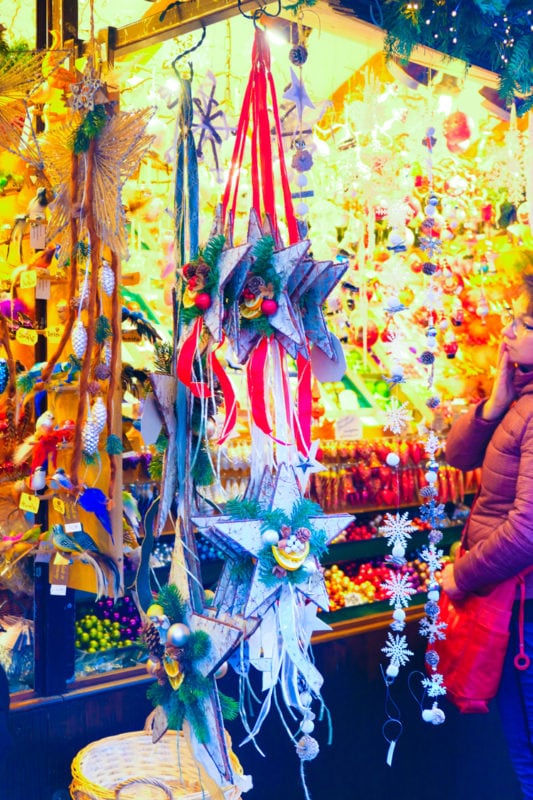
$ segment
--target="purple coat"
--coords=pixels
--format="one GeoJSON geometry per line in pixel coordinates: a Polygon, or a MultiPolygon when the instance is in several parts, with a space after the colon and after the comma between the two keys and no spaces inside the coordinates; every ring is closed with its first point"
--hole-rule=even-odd
{"type": "MultiPolygon", "coordinates": [[[[516,371],[514,382],[518,397],[501,419],[489,422],[480,418],[482,403],[472,408],[454,423],[446,441],[446,460],[451,465],[466,471],[482,466],[480,492],[470,519],[467,541],[468,553],[456,562],[454,572],[456,583],[463,592],[481,592],[490,589],[492,585],[512,576],[533,564],[533,372],[521,373],[516,371]]],[[[533,598],[533,572],[526,579],[526,595],[533,598]]]]}

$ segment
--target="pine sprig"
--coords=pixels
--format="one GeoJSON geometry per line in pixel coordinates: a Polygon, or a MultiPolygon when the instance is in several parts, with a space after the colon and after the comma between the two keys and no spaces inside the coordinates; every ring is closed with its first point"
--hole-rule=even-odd
{"type": "Polygon", "coordinates": [[[124,449],[122,442],[118,436],[113,434],[108,436],[106,444],[106,452],[110,455],[118,455],[122,453],[124,449]]]}
{"type": "Polygon", "coordinates": [[[185,620],[187,610],[187,606],[178,589],[175,585],[170,584],[162,587],[157,596],[157,603],[162,606],[164,613],[172,623],[181,622],[185,620]]]}
{"type": "Polygon", "coordinates": [[[154,342],[154,365],[156,370],[162,373],[171,374],[173,355],[173,348],[171,342],[159,341],[154,342]]]}
{"type": "Polygon", "coordinates": [[[224,504],[224,514],[228,514],[235,519],[256,519],[260,516],[261,510],[260,506],[257,500],[247,500],[241,497],[237,497],[229,500],[224,504]]]}
{"type": "Polygon", "coordinates": [[[90,142],[98,137],[105,127],[107,120],[107,115],[104,105],[96,105],[93,110],[88,112],[80,126],[73,135],[71,143],[71,147],[76,155],[86,152],[89,148],[90,142]]]}
{"type": "Polygon", "coordinates": [[[155,481],[159,481],[162,479],[163,471],[163,467],[164,453],[155,453],[152,458],[148,467],[148,473],[151,479],[155,481]]]}
{"type": "Polygon", "coordinates": [[[252,268],[252,273],[261,277],[267,284],[271,283],[273,287],[274,295],[277,296],[280,290],[280,278],[273,265],[273,256],[275,245],[274,239],[270,236],[265,236],[258,240],[253,250],[254,262],[252,268]]]}
{"type": "Polygon", "coordinates": [[[97,344],[103,344],[105,340],[111,337],[112,333],[111,324],[108,318],[104,315],[100,315],[96,320],[95,331],[95,337],[97,344]]]}
{"type": "Polygon", "coordinates": [[[222,235],[218,235],[211,238],[207,243],[204,249],[200,251],[203,259],[210,267],[211,271],[216,270],[219,258],[225,243],[225,237],[222,235]]]}
{"type": "Polygon", "coordinates": [[[239,703],[233,698],[219,691],[218,694],[223,718],[228,721],[235,720],[239,714],[239,703]]]}

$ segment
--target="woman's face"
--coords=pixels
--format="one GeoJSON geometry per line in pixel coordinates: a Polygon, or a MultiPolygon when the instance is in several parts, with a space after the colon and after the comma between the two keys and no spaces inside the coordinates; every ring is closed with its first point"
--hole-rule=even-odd
{"type": "Polygon", "coordinates": [[[509,320],[507,320],[502,332],[509,353],[510,359],[519,365],[529,367],[533,367],[533,315],[529,307],[530,306],[529,297],[526,293],[522,293],[514,304],[512,308],[509,312],[509,320]]]}

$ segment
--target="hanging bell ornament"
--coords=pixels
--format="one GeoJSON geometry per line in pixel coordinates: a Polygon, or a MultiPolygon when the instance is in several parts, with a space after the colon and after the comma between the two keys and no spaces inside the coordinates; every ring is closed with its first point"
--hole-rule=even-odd
{"type": "Polygon", "coordinates": [[[75,355],[78,359],[82,359],[85,354],[87,346],[87,331],[80,319],[78,319],[74,324],[71,335],[71,341],[73,350],[75,355]]]}
{"type": "Polygon", "coordinates": [[[112,295],[115,287],[115,278],[114,273],[109,263],[103,258],[99,273],[99,280],[102,291],[109,297],[112,295]]]}
{"type": "Polygon", "coordinates": [[[102,397],[97,397],[92,407],[91,412],[93,422],[100,435],[104,429],[107,422],[107,411],[106,406],[102,397]]]}
{"type": "Polygon", "coordinates": [[[9,372],[6,359],[2,358],[0,360],[0,394],[4,392],[7,386],[9,377],[9,372]]]}
{"type": "Polygon", "coordinates": [[[88,455],[93,455],[98,451],[99,435],[100,435],[97,427],[90,416],[89,416],[84,426],[82,433],[82,447],[84,452],[88,455]]]}

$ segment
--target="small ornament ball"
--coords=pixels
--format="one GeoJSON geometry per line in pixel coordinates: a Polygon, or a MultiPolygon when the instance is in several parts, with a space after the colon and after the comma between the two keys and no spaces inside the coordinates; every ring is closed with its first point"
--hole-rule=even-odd
{"type": "Polygon", "coordinates": [[[276,545],[279,541],[279,536],[278,532],[273,529],[266,529],[262,534],[262,541],[267,545],[276,545]]]}
{"type": "Polygon", "coordinates": [[[400,459],[398,454],[393,452],[391,452],[387,454],[386,459],[386,464],[391,467],[394,468],[398,466],[400,462],[400,459]]]}
{"type": "Polygon", "coordinates": [[[183,647],[187,642],[191,634],[191,632],[188,626],[182,623],[174,623],[169,628],[167,632],[167,643],[176,647],[183,647]]]}
{"type": "Polygon", "coordinates": [[[267,298],[262,301],[261,308],[262,313],[266,316],[272,316],[276,313],[278,309],[278,305],[276,301],[272,299],[267,298]]]}
{"type": "Polygon", "coordinates": [[[202,311],[205,311],[210,308],[211,304],[211,299],[210,295],[206,292],[202,292],[197,294],[194,301],[197,308],[202,311]]]}
{"type": "Polygon", "coordinates": [[[296,66],[302,66],[306,62],[308,55],[307,50],[303,44],[298,44],[291,48],[289,55],[289,59],[292,64],[296,66]]]}

